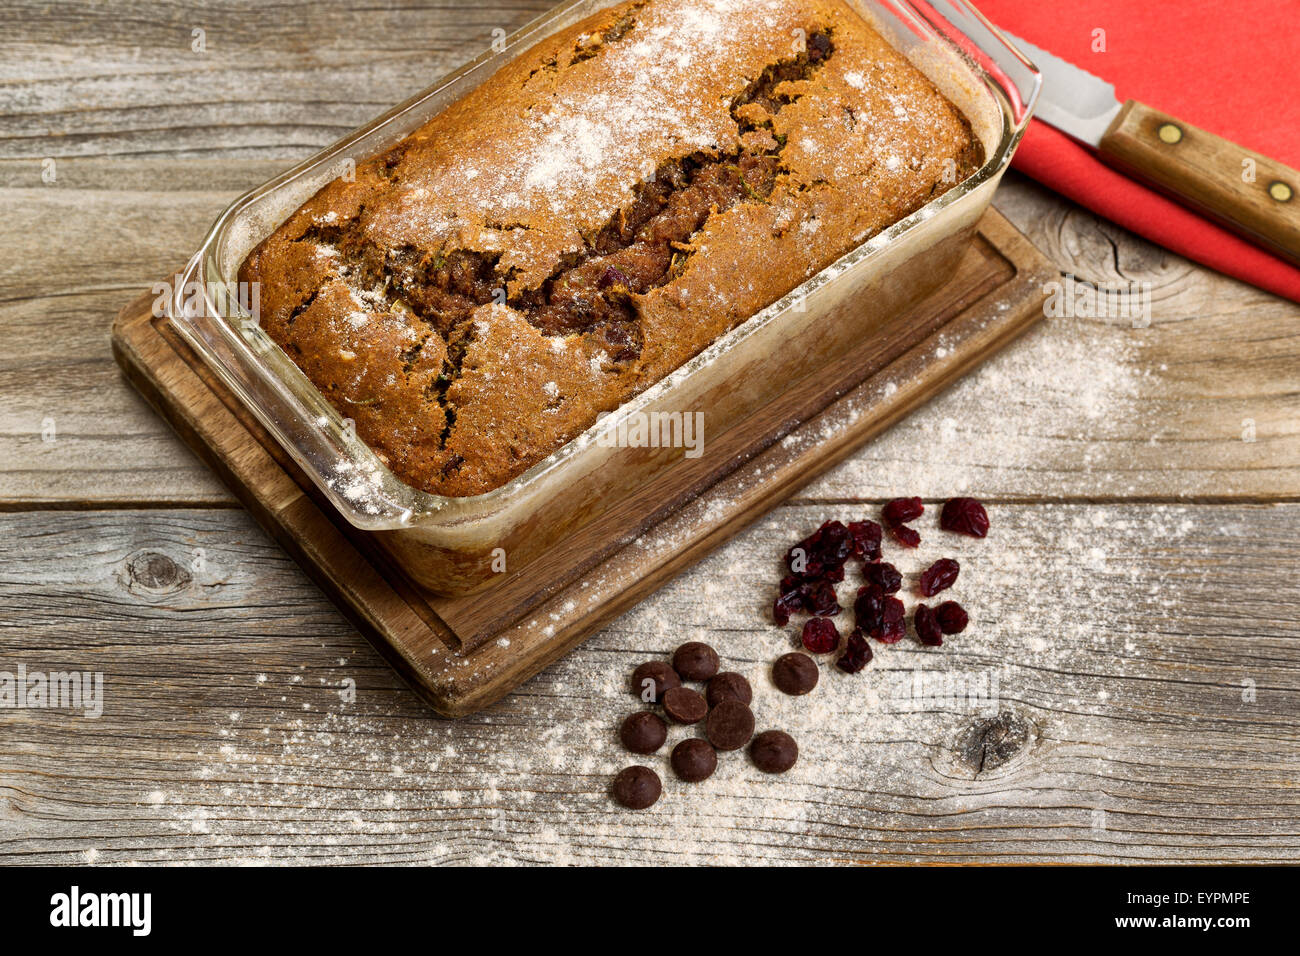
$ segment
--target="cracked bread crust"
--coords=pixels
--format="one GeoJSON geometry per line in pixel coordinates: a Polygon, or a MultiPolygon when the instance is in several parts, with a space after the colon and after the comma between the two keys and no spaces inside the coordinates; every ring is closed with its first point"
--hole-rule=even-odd
{"type": "Polygon", "coordinates": [[[503,485],[744,321],[850,250],[962,180],[982,164],[983,151],[962,114],[842,0],[638,0],[610,8],[539,43],[391,149],[358,164],[354,178],[328,183],[253,251],[240,269],[240,281],[260,283],[261,320],[267,332],[401,479],[430,493],[455,496],[480,494],[503,485]]]}

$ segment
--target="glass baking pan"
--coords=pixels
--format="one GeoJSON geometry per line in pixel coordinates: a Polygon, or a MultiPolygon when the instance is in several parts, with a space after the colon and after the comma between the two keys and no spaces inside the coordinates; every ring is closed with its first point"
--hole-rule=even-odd
{"type": "Polygon", "coordinates": [[[873,237],[716,341],[701,353],[511,481],[493,491],[469,497],[438,497],[397,479],[232,295],[240,265],[251,249],[317,190],[356,163],[393,145],[538,41],[617,2],[613,0],[571,0],[550,11],[453,73],[299,165],[239,198],[216,220],[168,303],[168,318],[184,339],[268,430],[348,522],[370,533],[411,578],[434,593],[457,596],[482,588],[504,569],[515,572],[599,517],[606,528],[632,493],[672,496],[674,469],[727,471],[728,461],[710,461],[710,449],[728,444],[706,438],[701,447],[703,461],[685,459],[682,448],[619,448],[618,430],[649,415],[704,412],[708,436],[720,436],[772,403],[889,318],[907,310],[951,275],[1027,124],[1041,82],[1037,70],[966,0],[847,0],[964,112],[984,146],[986,161],[974,174],[914,213],[873,237]]]}

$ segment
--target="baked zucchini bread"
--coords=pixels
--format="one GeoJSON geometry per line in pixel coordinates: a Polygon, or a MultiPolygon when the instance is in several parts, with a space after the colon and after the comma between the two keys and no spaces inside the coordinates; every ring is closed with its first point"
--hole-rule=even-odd
{"type": "Polygon", "coordinates": [[[267,331],[400,479],[428,492],[455,497],[483,493],[506,483],[738,325],[871,236],[922,206],[979,168],[984,154],[965,117],[842,0],[638,0],[615,6],[541,42],[401,142],[320,190],[249,255],[238,278],[260,284],[261,323],[267,331]]]}

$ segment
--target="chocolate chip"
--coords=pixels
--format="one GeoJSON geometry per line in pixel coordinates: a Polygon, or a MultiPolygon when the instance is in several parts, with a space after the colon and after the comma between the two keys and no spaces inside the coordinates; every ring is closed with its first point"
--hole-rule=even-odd
{"type": "Polygon", "coordinates": [[[681,686],[680,676],[667,664],[660,661],[648,661],[639,666],[633,673],[632,682],[632,691],[645,703],[656,703],[660,701],[667,689],[681,686]],[[647,682],[653,681],[653,687],[647,682]]]}
{"type": "Polygon", "coordinates": [[[792,652],[782,656],[773,664],[772,677],[777,687],[786,694],[797,696],[807,694],[815,688],[819,679],[819,672],[816,662],[810,657],[802,653],[792,652]]]}
{"type": "Polygon", "coordinates": [[[714,707],[723,700],[730,699],[738,700],[747,705],[752,702],[752,689],[747,679],[737,672],[722,672],[713,677],[709,682],[707,689],[707,701],[710,707],[714,707]]]}
{"type": "Polygon", "coordinates": [[[751,759],[759,769],[768,773],[783,773],[795,764],[798,754],[797,744],[789,734],[778,730],[767,730],[754,737],[750,750],[751,759]]]}
{"type": "Polygon", "coordinates": [[[719,670],[719,658],[715,650],[708,645],[700,642],[688,642],[679,647],[673,657],[673,668],[682,679],[693,681],[706,681],[713,677],[719,670]]]}
{"type": "Polygon", "coordinates": [[[709,709],[704,697],[695,691],[682,687],[668,689],[665,694],[663,704],[665,712],[674,721],[681,724],[695,724],[707,715],[709,709]]]}
{"type": "Polygon", "coordinates": [[[666,742],[668,729],[665,721],[656,714],[649,711],[644,711],[630,714],[620,727],[620,740],[629,751],[639,754],[649,754],[658,750],[666,742]]]}
{"type": "Polygon", "coordinates": [[[753,735],[754,725],[754,717],[749,707],[737,700],[723,700],[709,712],[706,723],[706,737],[718,750],[727,751],[739,749],[745,745],[753,735]]]}
{"type": "Polygon", "coordinates": [[[717,765],[717,753],[709,743],[699,738],[689,738],[678,743],[672,751],[670,761],[674,771],[680,779],[689,782],[700,782],[712,775],[717,765]]]}
{"type": "Polygon", "coordinates": [[[655,803],[661,794],[662,786],[660,779],[654,771],[647,767],[639,765],[633,765],[622,770],[614,779],[611,790],[614,799],[625,808],[637,810],[644,809],[655,803]]]}

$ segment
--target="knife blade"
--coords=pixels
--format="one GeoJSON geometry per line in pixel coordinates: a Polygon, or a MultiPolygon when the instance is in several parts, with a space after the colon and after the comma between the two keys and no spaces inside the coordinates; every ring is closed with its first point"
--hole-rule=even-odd
{"type": "Polygon", "coordinates": [[[1112,84],[1005,30],[1001,31],[1032,60],[1042,73],[1043,82],[1035,116],[1098,151],[1103,159],[1216,220],[1297,266],[1300,260],[1300,171],[1132,99],[1121,103],[1112,84]]]}
{"type": "Polygon", "coordinates": [[[1122,107],[1116,96],[1114,86],[1094,75],[1007,31],[1003,31],[1035,64],[1043,74],[1043,85],[1036,111],[1038,117],[1075,138],[1095,147],[1099,145],[1104,134],[1122,107]]]}

